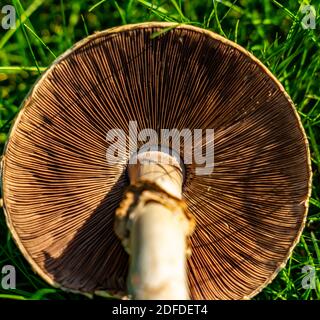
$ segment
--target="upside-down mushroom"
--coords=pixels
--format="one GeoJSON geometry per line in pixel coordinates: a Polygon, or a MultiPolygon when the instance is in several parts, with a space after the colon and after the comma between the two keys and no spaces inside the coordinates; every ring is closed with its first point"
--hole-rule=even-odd
{"type": "Polygon", "coordinates": [[[284,266],[299,238],[305,223],[311,180],[310,159],[307,140],[294,105],[282,86],[264,65],[240,46],[212,32],[190,26],[156,22],[119,27],[97,33],[81,41],[55,61],[42,76],[25,101],[11,131],[2,160],[2,192],[7,223],[18,246],[35,271],[50,284],[74,291],[94,293],[105,291],[138,299],[240,299],[251,298],[265,287],[284,266]],[[185,161],[195,150],[195,144],[185,153],[180,152],[187,143],[182,139],[179,151],[174,149],[171,142],[163,146],[160,142],[148,150],[142,150],[142,142],[138,140],[136,153],[126,144],[118,153],[120,161],[109,164],[106,154],[113,141],[106,139],[110,130],[121,129],[128,143],[129,123],[137,123],[137,132],[146,129],[160,133],[161,129],[202,130],[200,145],[215,157],[206,166],[213,169],[207,173],[197,171],[201,166],[194,159],[190,162],[185,161]],[[208,141],[203,138],[207,128],[215,130],[208,141]]]}

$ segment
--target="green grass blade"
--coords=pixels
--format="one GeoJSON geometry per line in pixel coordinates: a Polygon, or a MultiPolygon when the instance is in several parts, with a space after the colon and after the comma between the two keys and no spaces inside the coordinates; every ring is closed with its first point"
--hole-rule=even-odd
{"type": "Polygon", "coordinates": [[[24,24],[22,25],[39,41],[48,51],[53,57],[54,58],[58,57],[55,54],[43,41],[28,25],[24,24]]]}
{"type": "Polygon", "coordinates": [[[38,68],[33,66],[0,66],[0,73],[15,73],[13,74],[24,72],[22,71],[36,72],[40,70],[40,72],[46,71],[47,67],[41,67],[39,66],[38,68]]]}
{"type": "Polygon", "coordinates": [[[92,6],[88,9],[88,12],[91,12],[95,9],[102,4],[108,0],[102,0],[92,6]]]}

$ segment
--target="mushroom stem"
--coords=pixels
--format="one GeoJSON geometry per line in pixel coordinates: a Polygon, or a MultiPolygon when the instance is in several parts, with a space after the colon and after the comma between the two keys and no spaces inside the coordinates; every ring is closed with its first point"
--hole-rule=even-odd
{"type": "Polygon", "coordinates": [[[129,166],[129,173],[131,185],[117,211],[115,229],[130,257],[128,284],[129,295],[134,299],[189,299],[186,267],[187,245],[187,238],[193,228],[193,220],[187,216],[182,196],[183,169],[177,158],[172,157],[167,154],[155,151],[141,154],[137,156],[137,163],[129,166]]]}
{"type": "Polygon", "coordinates": [[[186,232],[185,224],[181,222],[182,210],[174,213],[164,205],[154,202],[149,202],[138,211],[133,223],[130,233],[130,250],[131,258],[128,282],[129,293],[135,299],[188,299],[188,293],[186,271],[186,232]]]}

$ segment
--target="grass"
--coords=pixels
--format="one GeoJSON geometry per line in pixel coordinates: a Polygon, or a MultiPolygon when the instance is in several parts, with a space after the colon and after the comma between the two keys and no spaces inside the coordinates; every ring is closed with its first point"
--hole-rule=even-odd
{"type": "MultiPolygon", "coordinates": [[[[220,1],[204,0],[169,0],[165,1],[145,0],[129,0],[125,1],[101,0],[54,1],[50,0],[4,0],[4,4],[13,4],[17,10],[16,29],[0,30],[0,144],[2,150],[7,137],[8,131],[21,103],[37,78],[55,58],[66,50],[75,42],[96,31],[123,24],[157,20],[181,22],[198,26],[212,30],[240,44],[259,58],[276,76],[280,80],[295,103],[309,140],[311,152],[313,173],[313,185],[307,224],[302,237],[286,266],[272,283],[254,299],[287,299],[320,300],[320,184],[320,89],[320,19],[317,18],[316,30],[306,30],[301,27],[303,16],[300,9],[302,4],[313,4],[320,17],[320,1],[287,1],[263,0],[259,1],[247,0],[220,1]],[[306,274],[302,273],[302,268],[307,265],[314,267],[317,275],[315,289],[303,289],[301,280],[306,274]]],[[[13,299],[88,299],[84,296],[68,293],[52,288],[31,271],[30,267],[12,241],[1,211],[0,218],[0,268],[7,264],[15,265],[17,272],[17,290],[3,290],[0,285],[0,298],[13,299]]]]}

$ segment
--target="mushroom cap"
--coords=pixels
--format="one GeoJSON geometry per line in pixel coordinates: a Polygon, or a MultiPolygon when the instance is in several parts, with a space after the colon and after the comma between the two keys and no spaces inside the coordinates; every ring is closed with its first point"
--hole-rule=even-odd
{"type": "Polygon", "coordinates": [[[34,269],[50,284],[79,292],[99,292],[104,290],[125,295],[128,257],[114,231],[114,213],[129,183],[126,172],[126,162],[130,155],[127,148],[123,154],[124,163],[110,164],[106,162],[106,150],[110,143],[105,140],[108,130],[116,128],[127,130],[129,121],[138,121],[138,131],[148,127],[158,131],[162,128],[214,129],[214,171],[207,175],[195,175],[195,164],[187,165],[183,193],[188,209],[197,221],[196,228],[190,240],[192,254],[187,263],[191,299],[243,299],[252,297],[265,287],[285,264],[298,241],[305,223],[311,182],[310,156],[306,137],[294,105],[282,86],[260,61],[240,46],[212,32],[190,26],[156,22],[124,26],[97,33],[78,43],[55,61],[42,76],[27,97],[11,130],[2,161],[2,189],[7,223],[18,246],[34,269]]]}

